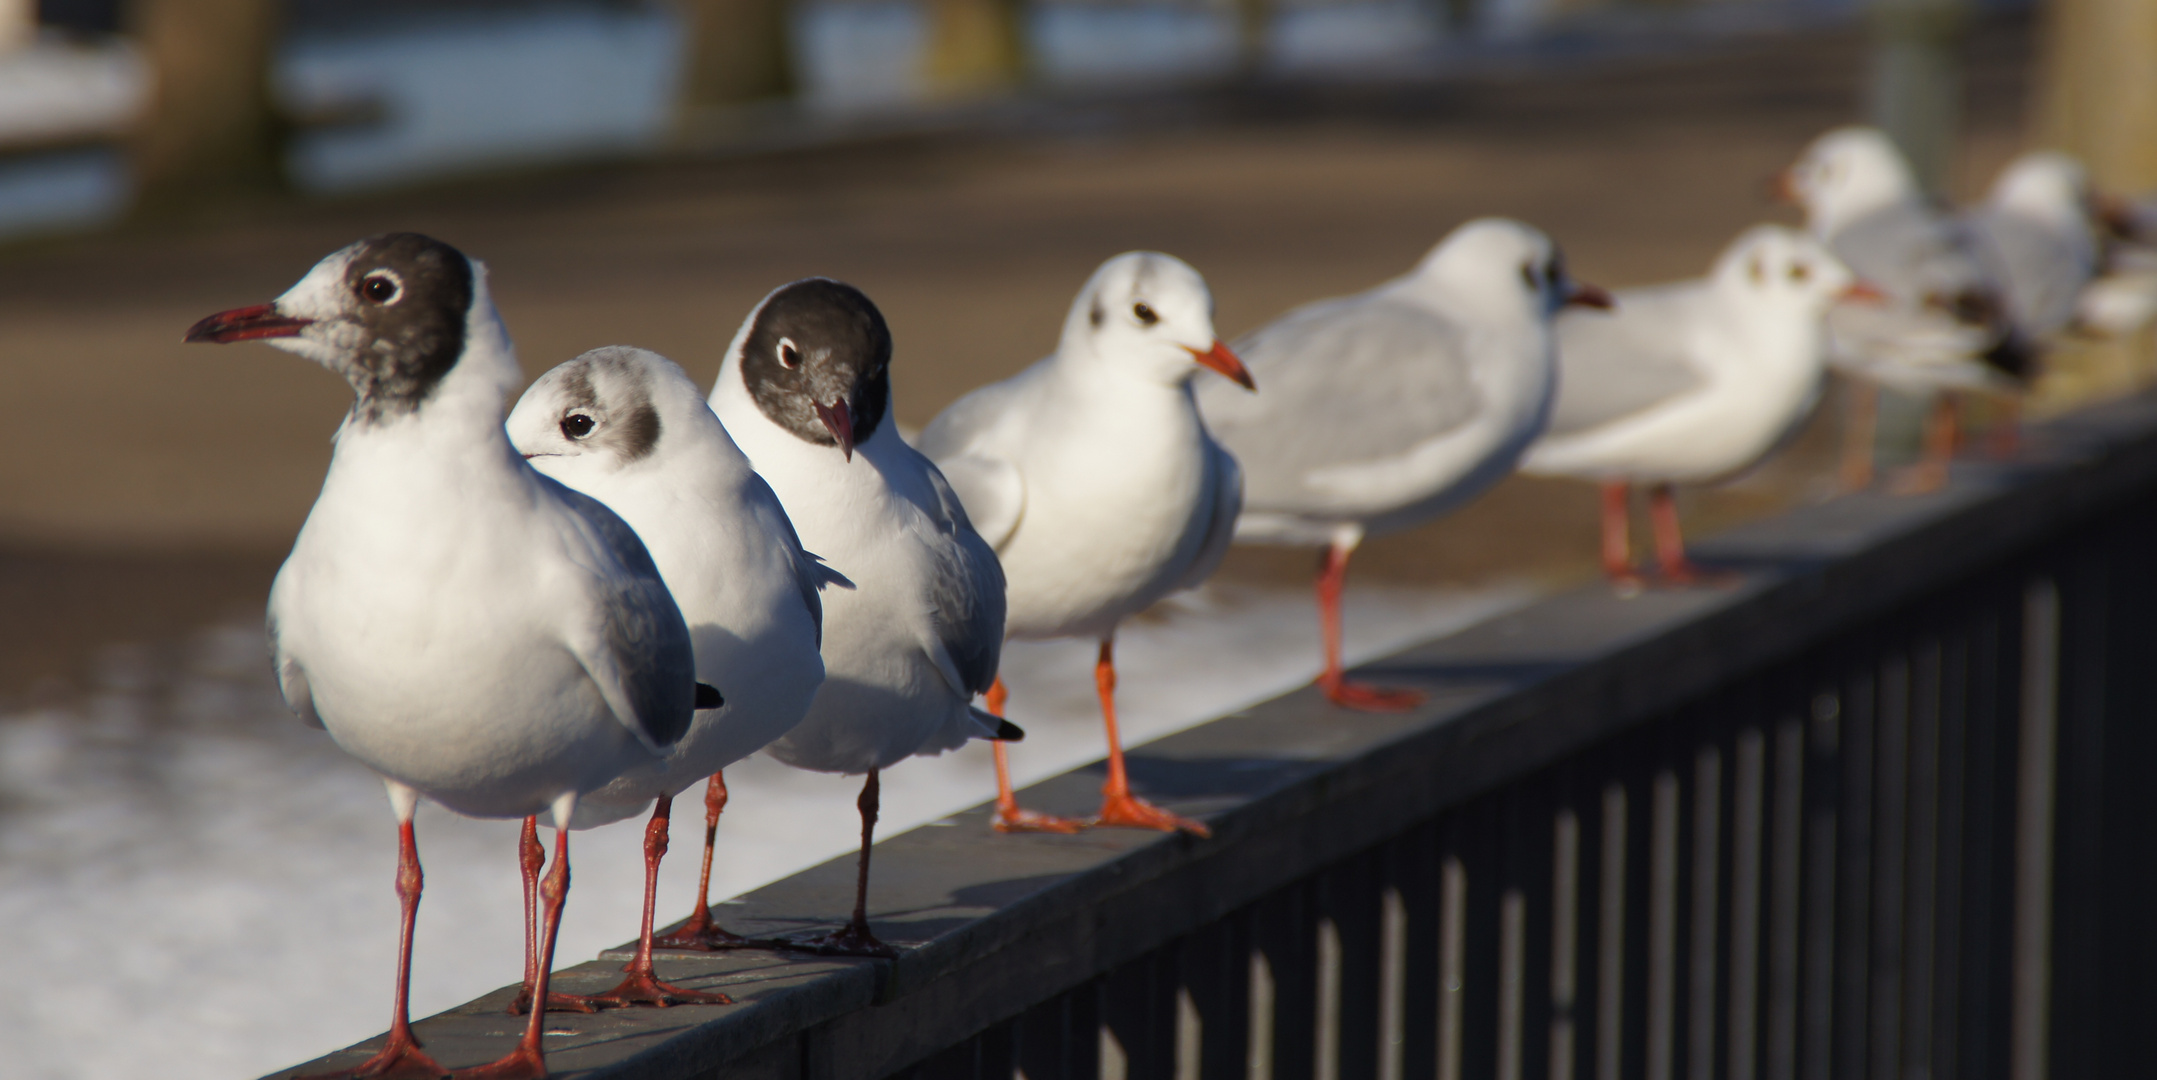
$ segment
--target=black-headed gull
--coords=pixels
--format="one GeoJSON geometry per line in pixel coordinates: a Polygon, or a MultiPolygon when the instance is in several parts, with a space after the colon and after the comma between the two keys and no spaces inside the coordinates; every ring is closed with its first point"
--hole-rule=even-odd
{"type": "MultiPolygon", "coordinates": [[[[422,796],[471,816],[527,818],[550,809],[557,832],[555,862],[543,886],[545,929],[526,965],[543,1003],[568,879],[568,832],[580,797],[661,756],[687,730],[699,699],[689,631],[642,543],[612,510],[534,471],[512,447],[501,422],[506,398],[521,379],[510,341],[489,296],[484,267],[440,241],[407,232],[366,239],[329,255],[274,303],[211,315],[187,332],[189,342],[267,341],[343,375],[356,391],[320,494],[275,582],[268,607],[274,669],[288,706],[384,778],[400,828],[399,892],[403,925],[394,1018],[387,1046],[348,1075],[448,1075],[414,1040],[406,1014],[413,928],[422,885],[412,819],[422,796]]],[[[466,1076],[543,1077],[543,1008],[535,1008],[516,1051],[466,1076]]]]}
{"type": "MultiPolygon", "coordinates": [[[[701,712],[665,759],[639,765],[581,800],[573,827],[603,824],[654,806],[646,837],[645,905],[639,947],[621,987],[591,999],[596,1004],[725,1003],[725,996],[684,990],[658,982],[651,962],[657,872],[666,848],[672,796],[709,777],[702,889],[707,889],[718,815],[726,796],[719,770],[761,749],[800,722],[824,677],[819,649],[820,589],[830,575],[804,551],[780,503],[714,415],[697,386],[673,361],[647,350],[615,346],[590,351],[540,376],[513,409],[506,424],[514,445],[539,471],[605,503],[633,527],[643,540],[689,625],[699,681],[730,688],[723,708],[701,712]]],[[[737,940],[711,924],[707,895],[701,892],[690,927],[666,942],[678,948],[737,944],[737,940]]]]}
{"type": "MultiPolygon", "coordinates": [[[[1095,677],[1107,735],[1108,773],[1098,824],[1208,833],[1204,826],[1144,802],[1130,791],[1115,713],[1113,643],[1117,624],[1172,592],[1202,584],[1226,554],[1242,498],[1237,463],[1208,435],[1192,398],[1191,380],[1204,366],[1249,391],[1254,384],[1243,364],[1214,335],[1211,295],[1199,274],[1177,258],[1154,252],[1131,252],[1107,260],[1087,281],[1068,312],[1056,352],[1011,378],[974,390],[941,413],[916,440],[957,489],[971,519],[1002,560],[1008,591],[1007,635],[1016,638],[1082,637],[1100,642],[1095,677]]],[[[1080,823],[1019,809],[1012,791],[1006,756],[998,745],[998,828],[1069,832],[1080,823]]],[[[1006,694],[1000,681],[991,692],[990,711],[1001,713],[1006,694]]]]}
{"type": "Polygon", "coordinates": [[[1406,275],[1359,294],[1303,305],[1234,343],[1266,393],[1248,396],[1209,384],[1195,388],[1207,424],[1245,470],[1245,508],[1235,531],[1238,542],[1325,546],[1317,587],[1326,665],[1318,682],[1330,700],[1345,707],[1385,710],[1411,707],[1421,695],[1362,686],[1345,679],[1340,653],[1340,595],[1349,557],[1365,537],[1408,528],[1438,516],[1472,499],[1508,474],[1547,421],[1556,383],[1554,315],[1566,305],[1608,306],[1607,294],[1568,277],[1559,250],[1542,232],[1519,222],[1486,217],[1459,226],[1406,275]]]}
{"type": "Polygon", "coordinates": [[[861,795],[862,837],[856,905],[849,927],[807,945],[827,951],[890,955],[869,930],[865,899],[878,796],[878,772],[909,756],[956,749],[972,738],[1018,738],[1018,729],[973,707],[972,698],[990,688],[997,669],[1005,620],[1004,579],[995,554],[970,525],[959,500],[936,467],[901,439],[891,416],[891,336],[881,313],[860,290],[830,279],[812,278],[777,288],[752,311],[728,349],[709,402],[781,502],[805,545],[851,584],[825,591],[822,655],[827,675],[804,721],[766,751],[786,764],[808,770],[868,775],[861,795]]]}
{"type": "Polygon", "coordinates": [[[1521,471],[1601,482],[1603,489],[1602,554],[1605,571],[1616,583],[1638,586],[1628,544],[1629,486],[1650,484],[1650,510],[1660,575],[1678,583],[1698,576],[1685,555],[1671,485],[1715,481],[1742,471],[1775,449],[1813,410],[1824,374],[1824,315],[1836,300],[1866,296],[1867,289],[1814,239],[1790,229],[1766,224],[1744,232],[1719,255],[1707,278],[1619,291],[1613,313],[1566,313],[1558,319],[1560,389],[1549,427],[1522,459],[1521,471]]]}
{"type": "Polygon", "coordinates": [[[1968,390],[1997,395],[2018,394],[2035,372],[2031,345],[2015,332],[2003,291],[1980,257],[1967,228],[1923,194],[1906,159],[1883,132],[1870,127],[1846,127],[1819,136],[1778,180],[1781,194],[1804,209],[1807,229],[1854,273],[1884,293],[1884,301],[1836,305],[1827,318],[1830,364],[1863,380],[1848,427],[1843,473],[1846,486],[1863,487],[1872,481],[1873,385],[1934,400],[1922,460],[1901,486],[1922,491],[1943,483],[1956,440],[1955,393],[1968,390]]]}

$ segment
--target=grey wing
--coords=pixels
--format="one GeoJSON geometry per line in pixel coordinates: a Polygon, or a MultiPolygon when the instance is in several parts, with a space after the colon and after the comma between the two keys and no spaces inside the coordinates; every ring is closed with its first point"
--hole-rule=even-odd
{"type": "Polygon", "coordinates": [[[273,672],[278,682],[282,698],[297,717],[312,727],[321,728],[325,726],[312,701],[311,686],[301,664],[282,647],[273,601],[273,605],[267,617],[267,629],[273,672]]]}
{"type": "Polygon", "coordinates": [[[1472,379],[1467,341],[1458,328],[1434,312],[1403,300],[1365,295],[1311,304],[1239,339],[1233,348],[1251,369],[1260,392],[1252,395],[1221,380],[1203,380],[1196,389],[1209,428],[1241,465],[1254,505],[1299,488],[1311,470],[1391,457],[1472,422],[1482,403],[1472,379]]]}
{"type": "Polygon", "coordinates": [[[693,714],[696,682],[693,650],[688,628],[642,542],[630,526],[599,501],[555,483],[563,502],[578,516],[615,566],[591,574],[586,588],[594,609],[583,619],[573,618],[566,640],[618,718],[655,751],[674,744],[688,730],[693,714]]]}
{"type": "Polygon", "coordinates": [[[2073,318],[2077,296],[2095,270],[2095,244],[2029,217],[1994,209],[1977,215],[1970,220],[1971,235],[2005,293],[2009,311],[2018,330],[2032,337],[2045,337],[2065,327],[2073,318]]]}
{"type": "Polygon", "coordinates": [[[939,504],[930,511],[938,541],[930,545],[933,555],[929,608],[938,666],[957,679],[956,689],[967,694],[985,693],[993,683],[998,670],[1005,618],[1005,581],[997,555],[970,524],[961,501],[932,463],[923,462],[939,504]]]}
{"type": "Polygon", "coordinates": [[[1211,513],[1204,536],[1189,570],[1178,583],[1178,589],[1195,588],[1209,578],[1225,557],[1231,545],[1242,504],[1242,471],[1233,454],[1209,440],[1207,447],[1212,463],[1214,486],[1211,513]]]}
{"type": "Polygon", "coordinates": [[[981,450],[984,443],[999,443],[1016,414],[1013,403],[1026,394],[1028,388],[1049,361],[1041,360],[1009,378],[979,387],[963,396],[940,412],[913,440],[915,448],[934,462],[981,450]]]}
{"type": "Polygon", "coordinates": [[[1674,288],[1623,293],[1612,313],[1569,309],[1557,319],[1559,363],[1557,398],[1547,433],[1560,436],[1595,428],[1633,414],[1704,385],[1705,379],[1689,358],[1687,328],[1701,297],[1698,288],[1674,288]]]}
{"type": "Polygon", "coordinates": [[[1947,219],[1920,205],[1901,205],[1862,217],[1831,237],[1827,246],[1859,277],[1880,288],[1900,303],[1934,307],[1962,320],[1982,324],[1998,321],[1999,315],[1987,310],[1997,304],[1995,287],[1976,254],[1966,232],[1947,219]]]}
{"type": "Polygon", "coordinates": [[[747,498],[753,515],[780,541],[790,558],[795,586],[816,630],[816,640],[820,649],[823,615],[820,592],[825,585],[837,584],[853,587],[850,581],[824,564],[819,557],[805,550],[791,521],[775,493],[761,476],[752,472],[747,489],[747,498]]]}

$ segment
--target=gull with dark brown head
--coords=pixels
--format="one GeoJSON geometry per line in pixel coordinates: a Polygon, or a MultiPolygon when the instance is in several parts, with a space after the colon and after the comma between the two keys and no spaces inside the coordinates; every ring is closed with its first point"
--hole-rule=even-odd
{"type": "MultiPolygon", "coordinates": [[[[382,1051],[344,1075],[446,1076],[412,1035],[406,1012],[412,933],[422,886],[412,816],[422,797],[474,817],[532,818],[547,810],[557,830],[553,868],[542,886],[545,926],[526,965],[543,1004],[568,880],[568,831],[581,797],[659,759],[688,730],[696,704],[719,704],[718,694],[696,683],[690,632],[642,542],[623,520],[600,503],[536,472],[512,446],[502,424],[503,404],[522,378],[480,264],[440,241],[407,232],[367,239],[329,255],[275,302],[209,316],[187,332],[189,342],[261,340],[319,363],[347,380],[355,392],[321,492],[272,588],[269,617],[275,675],[289,707],[383,777],[399,824],[403,934],[393,1026],[382,1051]]],[[[459,1073],[470,1078],[543,1077],[543,1007],[534,1009],[517,1048],[495,1064],[459,1073]]]]}

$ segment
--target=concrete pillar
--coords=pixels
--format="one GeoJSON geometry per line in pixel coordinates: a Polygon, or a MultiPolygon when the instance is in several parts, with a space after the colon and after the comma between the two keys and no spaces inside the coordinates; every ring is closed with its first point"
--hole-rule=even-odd
{"type": "Polygon", "coordinates": [[[153,71],[147,107],[129,141],[138,212],[155,213],[238,192],[272,190],[282,187],[282,131],[271,99],[268,76],[281,22],[280,0],[136,0],[129,7],[129,24],[153,71]]]}
{"type": "Polygon", "coordinates": [[[688,53],[680,103],[684,121],[693,124],[720,109],[790,96],[796,89],[788,6],[786,0],[679,0],[688,53]]]}
{"type": "Polygon", "coordinates": [[[1960,54],[1966,20],[1963,0],[1872,0],[1870,15],[1873,45],[1869,108],[1873,123],[1888,134],[1909,159],[1922,186],[1936,194],[1945,193],[1961,117],[1962,80],[1960,54]]]}
{"type": "Polygon", "coordinates": [[[1027,67],[1022,0],[924,0],[930,28],[922,72],[932,97],[959,98],[1011,89],[1024,81],[1027,67]]]}

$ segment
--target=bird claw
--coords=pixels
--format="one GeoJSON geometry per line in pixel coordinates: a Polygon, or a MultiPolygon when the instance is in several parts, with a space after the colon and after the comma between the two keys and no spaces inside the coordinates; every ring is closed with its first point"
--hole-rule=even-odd
{"type": "Polygon", "coordinates": [[[1414,708],[1426,700],[1427,695],[1421,692],[1407,689],[1377,687],[1340,678],[1329,681],[1321,677],[1318,684],[1330,703],[1340,707],[1357,711],[1385,713],[1404,712],[1414,708]]]}
{"type": "MultiPolygon", "coordinates": [[[[569,1012],[585,1014],[596,1013],[607,1007],[612,1007],[612,1003],[603,1001],[598,997],[549,991],[546,1008],[548,1012],[569,1012]]],[[[512,1015],[524,1015],[530,1012],[531,996],[529,988],[521,989],[506,1011],[512,1015]]]]}
{"type": "Polygon", "coordinates": [[[1211,830],[1198,821],[1172,813],[1129,794],[1106,796],[1100,813],[1091,824],[1097,827],[1125,827],[1153,829],[1166,832],[1184,831],[1202,838],[1210,838],[1211,830]]]}
{"type": "Polygon", "coordinates": [[[877,939],[865,924],[856,922],[826,935],[784,943],[787,948],[827,956],[842,956],[893,959],[897,957],[899,951],[877,939]]]}
{"type": "Polygon", "coordinates": [[[492,1063],[459,1070],[451,1074],[453,1080],[546,1080],[549,1075],[542,1054],[520,1043],[510,1054],[492,1063]]]}
{"type": "Polygon", "coordinates": [[[721,951],[759,947],[764,943],[725,930],[708,919],[700,921],[693,920],[668,933],[654,938],[653,945],[658,948],[704,951],[721,951]]]}
{"type": "Polygon", "coordinates": [[[698,991],[677,987],[659,980],[654,974],[646,972],[631,972],[613,989],[590,997],[592,1001],[604,1007],[651,1007],[662,1008],[686,1004],[733,1005],[735,1000],[726,994],[698,991]]]}
{"type": "Polygon", "coordinates": [[[413,1040],[392,1038],[385,1047],[360,1065],[348,1070],[295,1077],[291,1080],[444,1080],[452,1075],[451,1071],[438,1063],[413,1040]]]}
{"type": "Polygon", "coordinates": [[[1028,833],[1075,834],[1083,830],[1087,823],[1081,819],[1070,818],[1022,809],[1015,805],[999,807],[992,826],[996,831],[1004,833],[1028,833]]]}

